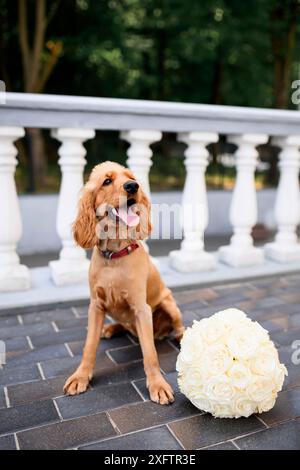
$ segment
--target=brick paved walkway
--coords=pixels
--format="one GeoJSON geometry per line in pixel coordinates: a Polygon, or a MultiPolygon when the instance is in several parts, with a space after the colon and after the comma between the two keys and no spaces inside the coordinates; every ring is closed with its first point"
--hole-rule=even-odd
{"type": "Polygon", "coordinates": [[[232,306],[241,307],[268,329],[280,352],[281,359],[287,366],[289,375],[275,407],[271,412],[245,419],[231,420],[219,420],[198,411],[177,391],[175,365],[177,353],[176,346],[169,340],[157,343],[162,370],[176,389],[176,402],[170,406],[160,406],[149,401],[146,389],[139,345],[129,336],[120,336],[111,340],[103,340],[98,355],[95,376],[90,391],[77,397],[62,397],[62,387],[65,379],[79,362],[87,323],[87,307],[76,307],[6,316],[4,311],[0,316],[0,338],[6,342],[7,352],[7,363],[0,371],[0,449],[67,449],[71,448],[88,449],[164,449],[168,450],[185,449],[300,449],[300,365],[293,365],[291,361],[292,350],[291,345],[294,340],[300,339],[300,274],[277,279],[267,279],[231,286],[221,286],[214,288],[186,290],[175,294],[183,313],[186,325],[191,324],[192,320],[208,316],[218,310],[232,306]]]}

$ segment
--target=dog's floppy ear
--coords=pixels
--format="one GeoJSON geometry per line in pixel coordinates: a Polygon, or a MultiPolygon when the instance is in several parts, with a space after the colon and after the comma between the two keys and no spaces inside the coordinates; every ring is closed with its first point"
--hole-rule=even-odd
{"type": "Polygon", "coordinates": [[[149,199],[144,192],[143,192],[141,200],[139,204],[140,220],[138,238],[142,240],[147,239],[150,235],[152,231],[151,216],[151,203],[149,199]]]}
{"type": "Polygon", "coordinates": [[[96,245],[97,241],[96,227],[97,223],[96,214],[94,206],[94,201],[95,197],[94,192],[88,182],[83,189],[79,200],[77,217],[73,225],[73,232],[74,238],[77,244],[86,249],[92,248],[96,245]]]}

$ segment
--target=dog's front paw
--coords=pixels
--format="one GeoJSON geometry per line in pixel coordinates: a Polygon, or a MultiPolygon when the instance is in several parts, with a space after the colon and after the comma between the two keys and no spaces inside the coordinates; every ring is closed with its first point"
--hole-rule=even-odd
{"type": "Polygon", "coordinates": [[[148,387],[150,395],[151,400],[157,403],[164,405],[170,404],[170,403],[174,402],[174,395],[173,391],[171,387],[165,380],[162,376],[161,377],[157,377],[148,380],[148,387]]]}
{"type": "Polygon", "coordinates": [[[90,379],[88,374],[80,372],[78,369],[74,374],[69,377],[66,382],[63,389],[65,394],[68,395],[76,395],[84,392],[88,389],[90,379]]]}

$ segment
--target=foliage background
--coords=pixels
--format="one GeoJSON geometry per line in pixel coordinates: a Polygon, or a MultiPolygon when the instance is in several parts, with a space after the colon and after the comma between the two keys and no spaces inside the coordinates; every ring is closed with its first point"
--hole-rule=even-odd
{"type": "MultiPolygon", "coordinates": [[[[8,90],[61,94],[176,101],[244,106],[293,108],[290,98],[292,80],[299,78],[299,22],[300,0],[59,0],[0,0],[0,76],[6,83],[8,90]]],[[[41,133],[29,129],[25,140],[19,143],[21,161],[17,175],[19,189],[23,191],[56,191],[59,184],[59,170],[57,164],[57,145],[46,132],[41,133]]],[[[181,186],[184,178],[182,159],[182,147],[176,143],[174,135],[166,135],[161,143],[155,146],[154,164],[151,177],[154,188],[175,188],[181,186]]],[[[98,161],[112,159],[124,162],[126,145],[119,140],[117,133],[97,133],[97,138],[87,144],[89,154],[87,171],[98,161]]],[[[217,162],[217,154],[227,148],[222,143],[212,147],[213,160],[208,173],[208,183],[214,187],[230,186],[233,174],[217,162]]],[[[273,149],[262,149],[262,157],[271,162],[271,168],[261,179],[267,184],[272,184],[276,179],[274,172],[276,153],[273,149]]]]}

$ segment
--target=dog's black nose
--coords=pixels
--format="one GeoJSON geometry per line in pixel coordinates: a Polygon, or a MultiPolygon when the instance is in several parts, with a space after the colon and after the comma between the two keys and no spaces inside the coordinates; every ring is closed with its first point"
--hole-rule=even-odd
{"type": "Polygon", "coordinates": [[[123,187],[128,194],[134,194],[138,191],[139,185],[136,181],[126,181],[128,182],[124,183],[123,187]]]}

